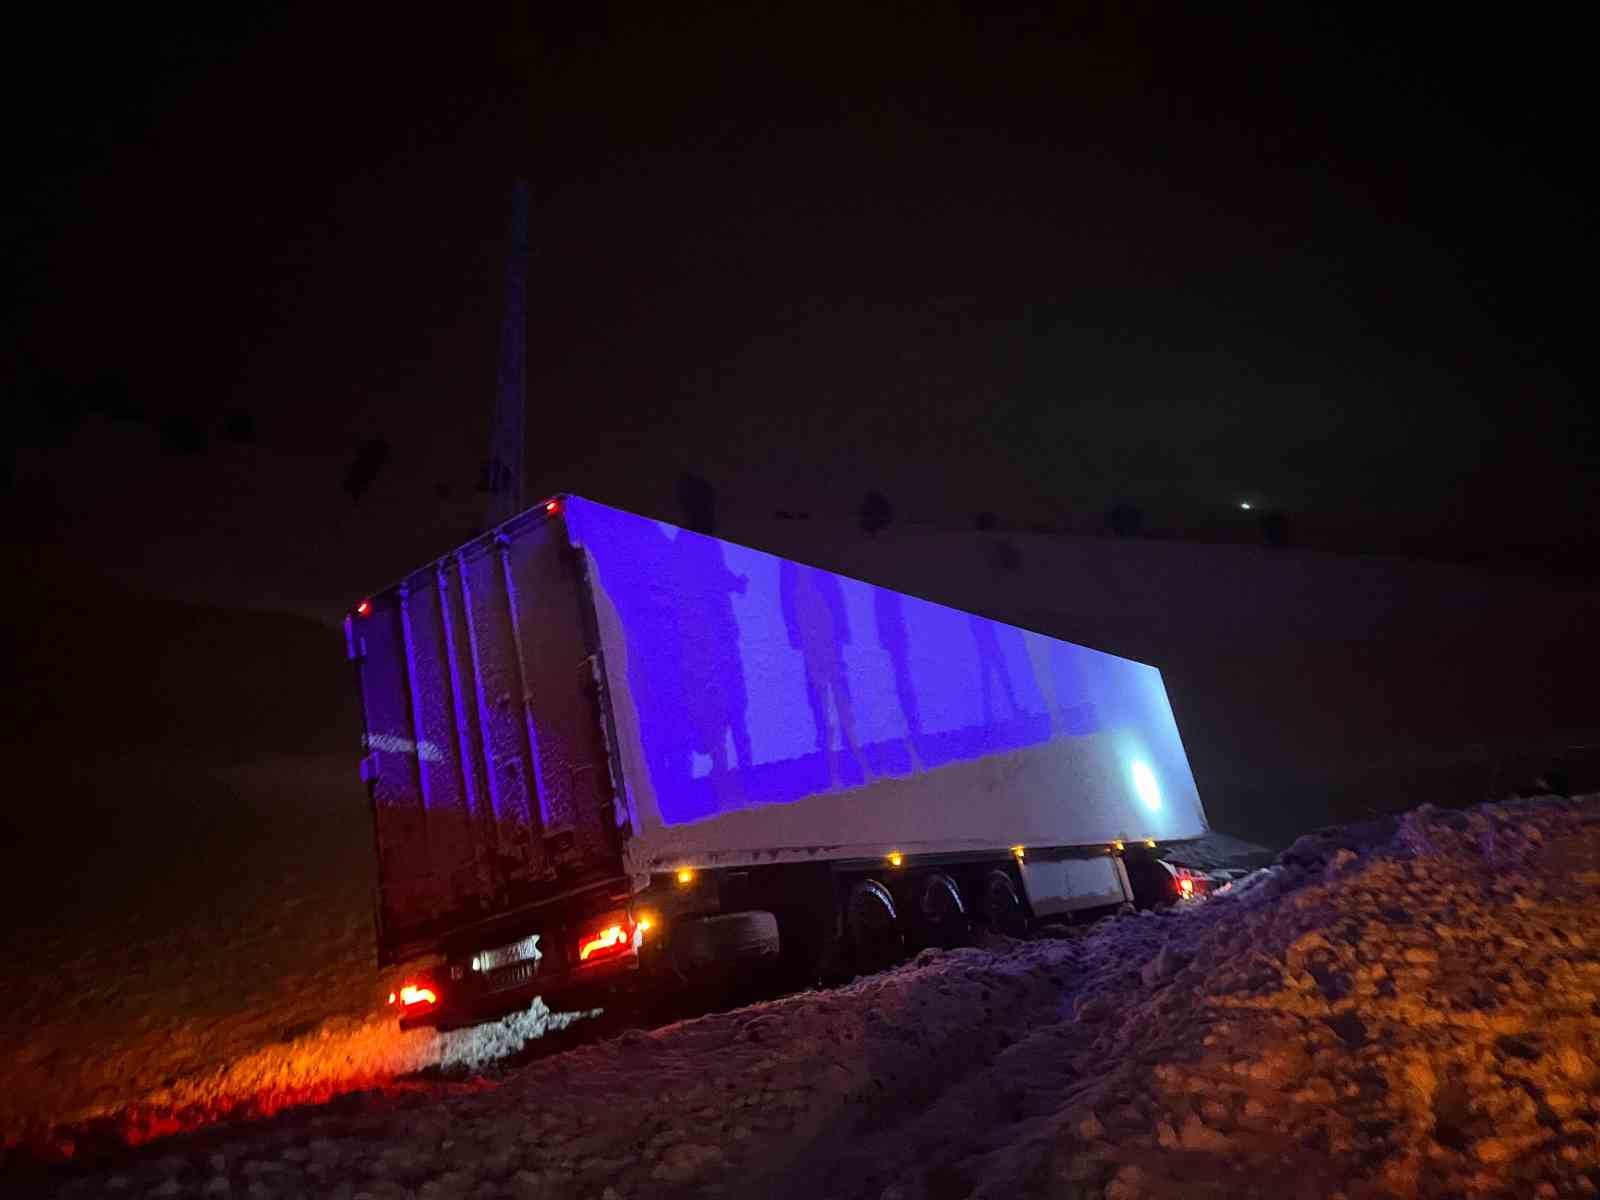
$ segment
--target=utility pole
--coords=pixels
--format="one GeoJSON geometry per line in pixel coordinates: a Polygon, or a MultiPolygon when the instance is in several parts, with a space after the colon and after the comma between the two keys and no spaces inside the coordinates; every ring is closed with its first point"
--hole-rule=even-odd
{"type": "Polygon", "coordinates": [[[513,203],[504,279],[504,299],[496,387],[488,447],[477,489],[486,494],[485,527],[492,528],[522,511],[526,504],[524,489],[527,287],[529,256],[529,191],[527,182],[519,179],[513,186],[513,203]]]}

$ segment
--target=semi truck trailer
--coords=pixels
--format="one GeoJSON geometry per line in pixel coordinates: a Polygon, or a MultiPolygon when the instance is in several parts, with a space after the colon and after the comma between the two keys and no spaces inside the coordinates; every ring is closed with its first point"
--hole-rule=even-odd
{"type": "Polygon", "coordinates": [[[377,860],[376,932],[380,965],[428,964],[398,980],[391,998],[402,1024],[466,1025],[525,1007],[537,995],[558,1007],[617,992],[659,993],[764,967],[793,968],[802,979],[871,972],[920,947],[959,945],[978,925],[1019,934],[1031,923],[1124,904],[1132,897],[1122,851],[1202,836],[1207,823],[1159,669],[571,495],[557,495],[354,605],[344,623],[364,719],[360,774],[369,792],[377,860]]]}

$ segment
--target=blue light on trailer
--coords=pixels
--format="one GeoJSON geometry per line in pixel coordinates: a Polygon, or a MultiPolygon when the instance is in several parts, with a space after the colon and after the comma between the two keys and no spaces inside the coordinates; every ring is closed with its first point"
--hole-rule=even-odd
{"type": "Polygon", "coordinates": [[[1130,764],[1129,771],[1135,793],[1143,804],[1153,812],[1161,808],[1162,800],[1159,782],[1152,767],[1146,762],[1138,760],[1130,764]]]}
{"type": "Polygon", "coordinates": [[[749,809],[862,789],[864,797],[891,781],[1066,743],[1083,744],[1083,770],[1122,773],[1121,793],[1166,820],[1169,801],[1159,780],[1186,780],[1187,764],[1158,669],[577,498],[561,502],[572,538],[589,552],[594,582],[617,640],[638,739],[640,779],[662,826],[682,826],[749,809]]]}

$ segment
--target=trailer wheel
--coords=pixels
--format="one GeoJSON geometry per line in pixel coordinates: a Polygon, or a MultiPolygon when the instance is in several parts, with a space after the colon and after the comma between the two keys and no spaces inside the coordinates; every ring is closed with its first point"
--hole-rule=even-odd
{"type": "Polygon", "coordinates": [[[1021,937],[1027,932],[1028,922],[1027,913],[1009,873],[1002,869],[995,869],[989,873],[983,884],[981,912],[986,923],[996,932],[1013,937],[1021,937]]]}
{"type": "Polygon", "coordinates": [[[701,971],[721,964],[777,957],[780,951],[780,937],[777,922],[772,913],[763,910],[722,914],[683,921],[674,932],[672,943],[676,964],[685,972],[701,971]]]}
{"type": "Polygon", "coordinates": [[[902,956],[904,939],[892,897],[886,888],[876,880],[866,879],[855,883],[846,902],[845,920],[854,966],[858,974],[870,974],[886,969],[902,956]]]}
{"type": "Polygon", "coordinates": [[[943,872],[931,872],[913,883],[915,897],[916,937],[920,946],[950,948],[963,944],[970,936],[969,923],[959,889],[953,879],[943,872]]]}

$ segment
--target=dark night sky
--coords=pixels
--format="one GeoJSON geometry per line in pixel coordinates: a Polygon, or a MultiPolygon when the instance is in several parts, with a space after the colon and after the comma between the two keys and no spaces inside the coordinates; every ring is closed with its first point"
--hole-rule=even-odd
{"type": "Polygon", "coordinates": [[[1588,142],[1576,35],[1558,28],[1342,17],[1289,5],[957,8],[926,3],[861,7],[588,6],[562,21],[507,9],[252,5],[132,11],[92,28],[69,12],[13,42],[11,110],[29,181],[3,230],[20,280],[5,349],[16,429],[10,500],[19,533],[148,583],[221,599],[327,611],[459,541],[478,516],[472,485],[493,394],[503,229],[511,179],[531,180],[535,253],[530,300],[530,491],[573,490],[667,515],[679,471],[707,475],[735,511],[849,511],[867,487],[882,487],[906,517],[955,523],[979,507],[1030,520],[1091,521],[1119,498],[1144,504],[1158,529],[1205,523],[1245,496],[1286,510],[1308,537],[1357,548],[1593,556],[1597,424],[1586,412],[1593,236],[1579,181],[1588,142]],[[143,422],[89,415],[68,429],[34,418],[50,372],[78,387],[104,374],[122,380],[143,422]],[[387,438],[393,458],[359,505],[339,490],[344,468],[363,438],[387,438]],[[161,449],[161,421],[192,414],[211,442],[189,456],[161,449]],[[254,440],[231,442],[217,427],[231,410],[253,415],[254,440]]]}

